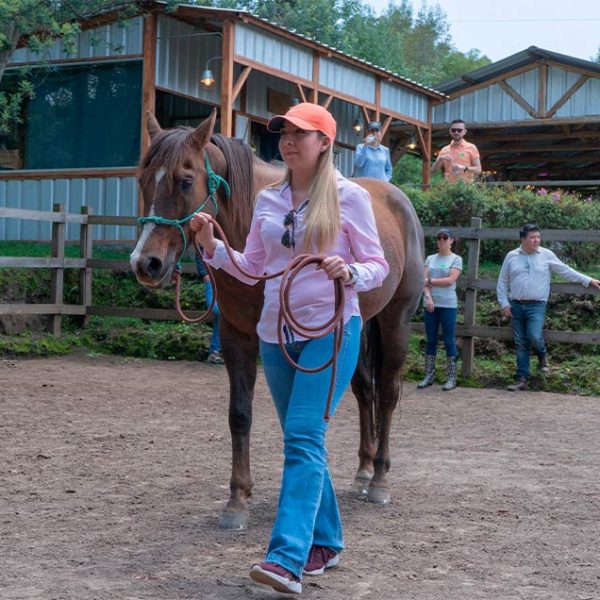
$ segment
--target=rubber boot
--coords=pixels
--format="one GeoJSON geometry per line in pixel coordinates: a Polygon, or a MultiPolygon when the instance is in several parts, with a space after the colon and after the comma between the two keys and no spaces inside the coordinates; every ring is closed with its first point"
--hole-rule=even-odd
{"type": "Polygon", "coordinates": [[[454,389],[457,385],[457,359],[455,356],[447,357],[447,381],[443,384],[442,389],[444,391],[448,391],[454,389]]]}
{"type": "Polygon", "coordinates": [[[430,386],[434,382],[436,355],[425,355],[425,375],[424,379],[417,384],[417,388],[421,389],[430,386]]]}

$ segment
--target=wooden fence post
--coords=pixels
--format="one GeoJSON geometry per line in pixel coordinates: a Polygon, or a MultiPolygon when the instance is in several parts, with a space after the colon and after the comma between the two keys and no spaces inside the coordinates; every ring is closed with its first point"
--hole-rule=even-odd
{"type": "MultiPolygon", "coordinates": [[[[61,334],[64,281],[65,236],[65,220],[58,222],[54,221],[52,224],[52,238],[51,243],[52,257],[62,259],[63,263],[61,267],[52,268],[51,275],[50,301],[52,305],[56,306],[58,312],[51,315],[49,319],[49,330],[53,335],[60,336],[61,334]]],[[[64,213],[64,204],[53,204],[53,212],[57,212],[64,213]]]]}
{"type": "MultiPolygon", "coordinates": [[[[79,274],[79,303],[86,308],[86,313],[81,317],[80,324],[84,328],[88,320],[87,310],[92,304],[92,270],[88,265],[93,253],[93,247],[92,228],[87,219],[80,225],[80,258],[85,259],[85,267],[80,269],[79,274]]],[[[86,215],[92,214],[90,207],[84,206],[81,209],[81,214],[86,215]]]]}
{"type": "MultiPolygon", "coordinates": [[[[467,328],[475,325],[476,314],[477,292],[472,286],[478,277],[478,270],[480,250],[480,239],[469,239],[468,252],[467,287],[465,292],[464,313],[464,324],[467,328]]],[[[462,338],[462,376],[466,378],[471,376],[473,367],[475,353],[474,348],[474,338],[471,336],[466,336],[462,338]]],[[[471,217],[471,228],[476,229],[481,229],[482,223],[482,219],[478,217],[471,217]]]]}

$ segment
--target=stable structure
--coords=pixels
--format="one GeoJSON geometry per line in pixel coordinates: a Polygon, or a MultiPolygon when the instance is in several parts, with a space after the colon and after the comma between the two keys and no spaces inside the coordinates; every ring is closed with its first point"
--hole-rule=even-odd
{"type": "Polygon", "coordinates": [[[600,64],[571,57],[535,47],[530,48],[437,86],[449,99],[434,107],[432,124],[433,132],[432,144],[435,151],[449,142],[448,127],[453,119],[460,118],[466,120],[468,129],[467,139],[476,144],[481,154],[483,168],[493,180],[531,183],[535,185],[586,185],[597,188],[600,182],[600,64]]]}
{"type": "MultiPolygon", "coordinates": [[[[144,15],[122,23],[111,13],[83,22],[75,55],[69,55],[58,42],[51,51],[52,69],[35,69],[36,96],[26,103],[23,123],[13,135],[0,138],[0,206],[47,210],[55,203],[63,203],[68,212],[77,212],[87,204],[95,214],[137,216],[141,211],[135,178],[135,166],[149,142],[144,127],[146,110],[154,112],[162,126],[196,125],[216,107],[218,111],[217,131],[246,140],[266,161],[277,157],[277,137],[266,130],[267,121],[296,102],[309,100],[326,106],[337,119],[336,162],[342,173],[351,175],[354,149],[363,136],[367,121],[381,120],[386,143],[397,152],[410,141],[403,131],[396,137],[390,134],[391,122],[406,124],[426,158],[422,175],[427,182],[429,174],[432,105],[445,96],[434,90],[326,46],[243,11],[184,6],[171,13],[163,2],[144,2],[144,15]]],[[[48,240],[50,231],[45,223],[4,220],[0,220],[0,239],[48,240]]],[[[40,65],[39,57],[24,46],[14,54],[5,80],[9,86],[19,67],[40,65]]],[[[94,232],[94,239],[125,241],[135,238],[135,228],[123,229],[104,225],[94,232]]],[[[67,226],[67,240],[76,238],[75,224],[67,226]]]]}

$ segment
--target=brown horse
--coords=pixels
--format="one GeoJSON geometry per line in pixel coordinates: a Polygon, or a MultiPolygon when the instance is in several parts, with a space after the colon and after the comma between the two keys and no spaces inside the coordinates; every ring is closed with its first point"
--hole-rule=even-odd
{"type": "MultiPolygon", "coordinates": [[[[149,114],[147,126],[152,142],[139,168],[139,180],[146,212],[153,220],[146,221],[131,257],[131,266],[139,282],[147,287],[160,287],[169,282],[190,234],[187,218],[201,206],[216,217],[233,248],[242,250],[250,227],[255,195],[260,189],[282,177],[282,169],[257,159],[247,144],[212,133],[216,117],[214,113],[197,127],[162,130],[154,117],[149,114]],[[221,186],[215,193],[213,202],[209,202],[207,186],[219,181],[215,174],[226,180],[231,188],[230,198],[221,186]]],[[[390,469],[389,436],[393,412],[399,399],[401,368],[408,352],[409,322],[417,307],[423,286],[423,235],[420,223],[411,203],[399,189],[381,181],[364,178],[356,181],[371,194],[379,234],[390,271],[381,288],[360,295],[360,306],[364,322],[361,357],[352,381],[352,389],[359,403],[360,424],[359,465],[352,488],[376,503],[387,503],[390,497],[385,476],[390,469]]],[[[230,382],[229,422],[232,439],[232,469],[229,500],[220,520],[220,527],[239,529],[246,527],[252,484],[250,473],[249,440],[252,418],[252,401],[257,369],[258,343],[256,328],[263,301],[263,285],[247,286],[220,269],[214,274],[218,291],[222,350],[230,382]]]]}

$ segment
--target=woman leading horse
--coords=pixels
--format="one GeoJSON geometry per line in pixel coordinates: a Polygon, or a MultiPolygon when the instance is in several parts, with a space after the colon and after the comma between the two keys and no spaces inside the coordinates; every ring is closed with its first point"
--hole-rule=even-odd
{"type": "MultiPolygon", "coordinates": [[[[283,178],[284,170],[257,159],[248,144],[212,133],[216,117],[214,113],[196,128],[161,129],[155,118],[149,114],[147,125],[152,144],[140,163],[139,178],[146,216],[139,240],[131,256],[131,266],[139,282],[148,287],[162,287],[170,282],[191,234],[189,223],[194,213],[200,210],[210,213],[221,226],[232,248],[242,251],[251,227],[257,193],[283,178]],[[223,184],[224,179],[229,184],[230,195],[223,184]]],[[[359,465],[352,487],[373,502],[384,503],[390,499],[386,475],[390,467],[389,437],[393,413],[399,398],[401,369],[407,354],[411,318],[418,305],[423,285],[423,233],[414,209],[404,194],[392,185],[372,179],[359,179],[355,182],[369,192],[381,245],[390,270],[381,287],[359,294],[358,298],[363,324],[359,362],[352,378],[352,389],[358,400],[360,421],[359,465]]],[[[252,418],[252,402],[259,347],[257,329],[264,298],[264,284],[248,285],[219,268],[214,273],[219,296],[221,344],[230,382],[229,421],[232,439],[232,467],[229,499],[219,522],[221,527],[237,529],[246,527],[251,486],[249,440],[252,418]]],[[[286,230],[293,234],[292,224],[278,224],[279,236],[286,230]]]]}
{"type": "MultiPolygon", "coordinates": [[[[252,567],[250,577],[281,592],[301,593],[301,574],[316,575],[336,565],[343,547],[342,527],[335,493],[328,470],[325,442],[327,423],[321,415],[334,412],[355,371],[359,353],[361,322],[357,292],[380,287],[389,270],[380,245],[369,195],[365,190],[336,173],[333,161],[333,147],[336,131],[336,122],[327,110],[316,104],[302,103],[293,107],[284,115],[271,119],[267,129],[280,133],[279,150],[287,168],[282,180],[259,193],[244,251],[235,255],[235,264],[229,257],[222,242],[214,237],[211,218],[205,213],[198,213],[190,220],[198,243],[204,248],[207,263],[245,281],[237,265],[256,276],[281,271],[299,253],[314,253],[322,256],[317,268],[306,268],[298,274],[289,307],[300,323],[326,323],[335,311],[330,280],[340,279],[346,288],[343,309],[344,325],[330,410],[326,409],[330,373],[307,373],[290,366],[279,344],[281,276],[266,282],[263,308],[257,329],[264,372],[277,410],[284,437],[284,464],[278,511],[265,561],[252,567]]],[[[307,339],[285,328],[285,351],[301,366],[311,369],[326,362],[335,350],[334,333],[315,339],[307,339]]]]}

